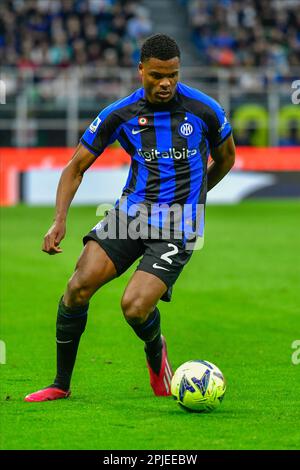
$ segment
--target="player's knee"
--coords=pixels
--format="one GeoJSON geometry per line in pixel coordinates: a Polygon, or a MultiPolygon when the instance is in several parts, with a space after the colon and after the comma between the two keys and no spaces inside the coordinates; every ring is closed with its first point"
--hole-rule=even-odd
{"type": "Polygon", "coordinates": [[[122,310],[126,320],[128,323],[134,325],[143,323],[147,318],[151,310],[147,304],[144,298],[138,295],[134,297],[125,294],[122,299],[121,304],[122,310]]]}
{"type": "Polygon", "coordinates": [[[91,295],[91,289],[86,285],[78,279],[71,278],[67,286],[67,290],[64,297],[65,301],[68,306],[73,307],[85,305],[89,302],[91,295]]]}

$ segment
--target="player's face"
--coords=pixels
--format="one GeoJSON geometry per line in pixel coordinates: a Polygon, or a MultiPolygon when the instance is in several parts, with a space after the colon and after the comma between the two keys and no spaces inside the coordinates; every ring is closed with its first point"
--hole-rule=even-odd
{"type": "Polygon", "coordinates": [[[148,101],[155,104],[165,103],[172,99],[175,93],[177,84],[179,77],[179,72],[180,62],[178,57],[173,58],[165,61],[155,58],[151,58],[142,63],[139,64],[139,71],[148,101]]]}

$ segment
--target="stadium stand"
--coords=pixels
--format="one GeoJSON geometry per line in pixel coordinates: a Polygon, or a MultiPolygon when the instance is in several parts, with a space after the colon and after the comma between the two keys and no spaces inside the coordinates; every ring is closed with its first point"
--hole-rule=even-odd
{"type": "Polygon", "coordinates": [[[106,105],[128,94],[140,85],[137,70],[140,46],[146,36],[161,31],[174,36],[180,45],[182,54],[181,80],[199,89],[220,101],[234,123],[236,144],[259,146],[297,146],[300,142],[300,121],[299,108],[291,99],[297,100],[300,71],[300,25],[299,0],[244,0],[93,0],[0,0],[0,85],[5,86],[5,104],[0,121],[0,140],[2,146],[74,145],[90,121],[106,105]]]}
{"type": "Polygon", "coordinates": [[[192,39],[198,50],[199,61],[203,64],[218,65],[227,67],[234,66],[273,66],[279,71],[283,72],[291,66],[295,67],[300,66],[300,17],[299,0],[247,0],[242,2],[238,0],[179,0],[180,4],[185,5],[188,11],[189,21],[192,32],[192,39]]]}
{"type": "Polygon", "coordinates": [[[122,66],[130,67],[136,64],[138,60],[139,41],[144,37],[150,34],[152,28],[147,9],[135,0],[66,0],[62,1],[54,0],[5,0],[0,2],[0,62],[22,68],[36,68],[40,66],[51,65],[62,67],[68,67],[69,65],[122,66]]]}

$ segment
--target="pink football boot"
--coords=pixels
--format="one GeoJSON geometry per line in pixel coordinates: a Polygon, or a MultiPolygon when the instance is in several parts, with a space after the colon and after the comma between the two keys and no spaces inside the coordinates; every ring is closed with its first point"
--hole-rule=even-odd
{"type": "Polygon", "coordinates": [[[29,402],[40,402],[52,400],[55,400],[63,398],[68,398],[71,393],[70,389],[69,391],[65,391],[58,388],[50,387],[43,389],[28,395],[24,398],[24,401],[29,402]]]}
{"type": "Polygon", "coordinates": [[[147,360],[147,364],[150,376],[150,384],[156,396],[171,396],[171,381],[173,374],[171,367],[168,360],[167,354],[167,350],[165,338],[162,335],[162,341],[163,345],[162,352],[162,358],[161,367],[160,371],[158,375],[153,371],[148,361],[147,360]]]}

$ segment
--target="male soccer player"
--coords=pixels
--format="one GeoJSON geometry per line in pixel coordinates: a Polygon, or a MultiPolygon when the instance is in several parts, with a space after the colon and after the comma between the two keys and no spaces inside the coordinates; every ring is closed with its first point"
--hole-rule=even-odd
{"type": "MultiPolygon", "coordinates": [[[[151,385],[156,396],[169,396],[172,371],[168,360],[165,338],[161,335],[160,314],[157,304],[160,299],[170,302],[172,287],[194,251],[188,245],[187,231],[183,228],[180,236],[176,238],[172,229],[167,237],[137,236],[121,236],[119,231],[137,218],[136,206],[143,203],[148,209],[161,204],[169,206],[192,207],[186,227],[195,225],[195,206],[205,204],[206,192],[215,186],[228,172],[234,164],[235,149],[230,126],[220,105],[206,94],[179,82],[180,52],[177,43],[169,36],[158,34],[147,39],[142,46],[139,70],[143,87],[133,93],[102,110],[83,135],[72,159],[62,172],[57,191],[55,221],[44,238],[42,250],[50,255],[61,253],[60,243],[65,236],[67,211],[86,171],[110,143],[117,139],[131,157],[131,167],[121,198],[98,225],[83,238],[84,248],[63,296],[59,301],[56,328],[57,354],[57,375],[50,386],[24,397],[29,402],[53,400],[70,396],[70,383],[80,338],[85,328],[90,299],[99,288],[128,269],[137,259],[141,259],[123,294],[121,305],[124,317],[144,344],[151,385]],[[115,237],[110,234],[109,227],[114,220],[121,223],[115,237]],[[213,160],[207,165],[209,153],[213,160]]],[[[159,235],[164,235],[161,222],[149,215],[146,226],[159,228],[159,235]]]]}

